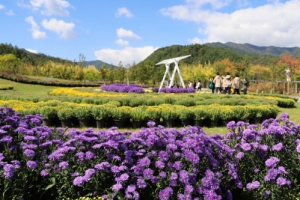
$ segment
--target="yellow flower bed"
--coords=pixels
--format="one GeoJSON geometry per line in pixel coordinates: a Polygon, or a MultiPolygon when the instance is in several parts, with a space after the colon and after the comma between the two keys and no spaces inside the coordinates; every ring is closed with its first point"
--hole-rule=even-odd
{"type": "Polygon", "coordinates": [[[71,96],[88,97],[123,97],[127,96],[126,94],[116,93],[103,93],[105,92],[99,93],[93,92],[79,91],[78,88],[56,88],[58,89],[54,89],[50,92],[49,93],[50,95],[61,96],[71,96]]]}

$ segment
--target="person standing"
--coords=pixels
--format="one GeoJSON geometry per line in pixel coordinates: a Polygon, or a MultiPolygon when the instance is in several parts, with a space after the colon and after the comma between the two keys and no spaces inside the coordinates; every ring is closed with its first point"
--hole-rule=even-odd
{"type": "Polygon", "coordinates": [[[249,85],[249,83],[247,79],[248,78],[244,78],[243,80],[242,78],[243,88],[243,93],[246,94],[247,94],[247,89],[249,85]]]}
{"type": "Polygon", "coordinates": [[[234,90],[234,93],[232,94],[239,94],[240,96],[240,83],[241,81],[239,77],[239,74],[236,74],[235,78],[233,79],[232,86],[234,90]]]}
{"type": "Polygon", "coordinates": [[[224,94],[226,94],[228,92],[229,95],[231,93],[230,89],[231,91],[232,82],[231,77],[228,71],[227,74],[224,78],[223,80],[224,88],[225,88],[224,90],[224,94]]]}
{"type": "Polygon", "coordinates": [[[219,94],[221,93],[222,82],[222,78],[220,76],[218,72],[217,74],[213,81],[215,86],[215,92],[219,94]]]}
{"type": "Polygon", "coordinates": [[[210,77],[209,85],[209,89],[213,90],[212,91],[212,93],[214,93],[215,87],[215,85],[213,81],[214,79],[214,77],[212,77],[211,79],[210,77]]]}
{"type": "Polygon", "coordinates": [[[190,80],[189,87],[190,88],[194,87],[193,86],[192,80],[191,82],[190,80]]]}
{"type": "Polygon", "coordinates": [[[198,91],[201,91],[201,81],[199,79],[196,86],[196,90],[198,91]]]}
{"type": "Polygon", "coordinates": [[[196,84],[197,86],[195,79],[193,82],[193,87],[196,91],[196,84]]]}

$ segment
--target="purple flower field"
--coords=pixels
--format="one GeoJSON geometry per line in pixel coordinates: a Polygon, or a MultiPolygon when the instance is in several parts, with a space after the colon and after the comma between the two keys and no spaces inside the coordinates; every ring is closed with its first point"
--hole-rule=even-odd
{"type": "Polygon", "coordinates": [[[134,84],[126,85],[128,84],[109,84],[111,85],[106,85],[102,86],[102,88],[101,89],[105,91],[115,92],[124,93],[144,93],[144,89],[143,89],[144,87],[134,84]]]}
{"type": "Polygon", "coordinates": [[[289,120],[287,114],[282,114],[279,118],[266,120],[260,125],[232,121],[227,124],[228,134],[223,136],[217,134],[209,136],[199,127],[191,126],[177,130],[173,128],[167,129],[162,126],[155,126],[154,122],[148,122],[149,128],[143,128],[137,132],[119,132],[117,127],[96,131],[91,128],[83,131],[75,129],[50,128],[42,125],[42,115],[32,115],[22,116],[10,108],[0,108],[0,190],[3,199],[59,199],[100,196],[107,199],[209,199],[270,199],[295,198],[299,195],[300,189],[298,182],[300,175],[299,165],[300,143],[299,135],[300,127],[289,120]]]}

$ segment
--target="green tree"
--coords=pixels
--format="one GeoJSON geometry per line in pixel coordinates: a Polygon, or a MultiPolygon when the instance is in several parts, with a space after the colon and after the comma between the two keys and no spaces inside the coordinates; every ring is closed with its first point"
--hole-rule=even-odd
{"type": "Polygon", "coordinates": [[[114,72],[115,74],[115,71],[113,65],[110,65],[110,67],[108,73],[108,81],[110,81],[110,83],[113,83],[115,79],[114,75],[115,76],[114,72]]]}
{"type": "Polygon", "coordinates": [[[100,75],[99,71],[94,67],[96,66],[89,66],[85,68],[84,69],[84,79],[87,80],[91,81],[95,81],[99,80],[100,75]]]}
{"type": "Polygon", "coordinates": [[[18,69],[21,62],[20,61],[14,54],[7,54],[3,55],[0,55],[0,67],[1,71],[5,71],[9,73],[17,74],[18,73],[18,69]]]}
{"type": "Polygon", "coordinates": [[[99,70],[100,74],[100,75],[103,81],[105,82],[107,77],[108,71],[109,71],[107,66],[105,63],[104,66],[103,64],[99,70]]]}

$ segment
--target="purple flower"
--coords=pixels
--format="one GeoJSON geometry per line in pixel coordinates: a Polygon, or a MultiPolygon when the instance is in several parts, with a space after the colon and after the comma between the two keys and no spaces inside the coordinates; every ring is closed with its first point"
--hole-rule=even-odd
{"type": "Polygon", "coordinates": [[[279,161],[280,160],[276,157],[271,157],[265,161],[266,166],[269,167],[275,167],[279,161]]]}
{"type": "Polygon", "coordinates": [[[147,185],[145,181],[144,180],[139,178],[138,180],[137,178],[137,184],[138,188],[142,188],[140,189],[146,188],[147,185]]]}
{"type": "Polygon", "coordinates": [[[94,158],[95,156],[93,152],[89,151],[88,150],[85,154],[85,156],[86,160],[90,160],[94,158]]]}
{"type": "Polygon", "coordinates": [[[177,173],[173,172],[172,171],[170,178],[170,180],[177,180],[178,178],[178,177],[177,173]]]}
{"type": "Polygon", "coordinates": [[[181,162],[179,161],[175,161],[173,165],[174,168],[179,171],[179,170],[183,169],[181,168],[183,167],[181,162]]]}
{"type": "Polygon", "coordinates": [[[163,171],[159,173],[159,176],[162,178],[166,178],[167,174],[166,176],[166,172],[163,171]]]}
{"type": "Polygon", "coordinates": [[[273,152],[274,151],[278,151],[282,150],[283,146],[283,144],[281,143],[279,143],[275,145],[272,147],[273,152]]]}
{"type": "Polygon", "coordinates": [[[299,154],[300,152],[300,144],[298,145],[297,145],[296,149],[299,154]]]}
{"type": "Polygon", "coordinates": [[[63,169],[67,169],[69,166],[68,162],[64,161],[59,163],[59,167],[63,169]]]}
{"type": "Polygon", "coordinates": [[[40,173],[41,176],[47,176],[49,173],[49,171],[47,170],[42,170],[40,173]]]}
{"type": "Polygon", "coordinates": [[[189,185],[185,185],[185,193],[188,194],[192,193],[194,190],[193,186],[189,185]]]}
{"type": "Polygon", "coordinates": [[[149,161],[151,160],[147,157],[140,159],[138,163],[139,163],[140,166],[145,167],[149,167],[151,161],[149,161]]]}
{"type": "Polygon", "coordinates": [[[12,139],[14,139],[10,136],[6,136],[2,137],[2,139],[0,140],[0,144],[1,142],[6,143],[12,143],[12,139]]]}
{"type": "Polygon", "coordinates": [[[233,198],[232,194],[230,190],[227,190],[227,200],[232,200],[233,198]]]}
{"type": "Polygon", "coordinates": [[[36,137],[32,136],[30,136],[26,135],[25,137],[24,135],[24,140],[27,141],[35,141],[38,139],[36,137]]]}
{"type": "Polygon", "coordinates": [[[89,170],[88,168],[85,172],[85,176],[90,178],[92,175],[96,173],[95,169],[91,168],[89,170]]]}
{"type": "Polygon", "coordinates": [[[180,178],[180,181],[185,184],[188,184],[188,178],[189,180],[188,172],[184,170],[182,170],[182,172],[181,170],[179,174],[180,178]]]}
{"type": "Polygon", "coordinates": [[[265,181],[268,181],[275,180],[277,176],[280,172],[279,170],[275,169],[271,168],[273,169],[269,169],[267,174],[264,178],[265,181]]]}
{"type": "Polygon", "coordinates": [[[244,153],[243,152],[239,152],[236,156],[237,159],[241,159],[244,155],[244,153]]]}
{"type": "Polygon", "coordinates": [[[246,151],[247,151],[251,150],[251,145],[248,143],[243,143],[241,146],[242,149],[246,151]]]}
{"type": "Polygon", "coordinates": [[[151,179],[153,175],[153,170],[149,168],[145,169],[143,172],[143,176],[147,179],[151,179]]]}
{"type": "Polygon", "coordinates": [[[266,190],[264,193],[264,195],[267,199],[271,193],[269,190],[266,190]]]}
{"type": "Polygon", "coordinates": [[[122,189],[123,188],[122,184],[118,183],[112,186],[112,190],[117,192],[118,191],[122,189]]]}
{"type": "Polygon", "coordinates": [[[136,185],[132,184],[131,184],[129,185],[128,185],[126,189],[126,193],[131,193],[135,191],[136,189],[136,185]]]}
{"type": "Polygon", "coordinates": [[[256,174],[260,171],[257,167],[255,170],[254,168],[254,173],[256,174]]]}
{"type": "Polygon", "coordinates": [[[125,173],[120,176],[120,181],[123,181],[121,182],[128,180],[129,176],[127,173],[125,173]]]}
{"type": "Polygon", "coordinates": [[[73,185],[76,186],[81,186],[85,181],[83,177],[79,176],[77,177],[73,180],[73,185]]]}
{"type": "Polygon", "coordinates": [[[169,187],[168,187],[164,189],[159,192],[159,196],[160,200],[167,200],[171,197],[173,193],[173,189],[169,187]]]}
{"type": "Polygon", "coordinates": [[[168,161],[169,157],[170,157],[168,153],[164,151],[160,151],[158,154],[160,160],[165,162],[168,161]]]}
{"type": "Polygon", "coordinates": [[[17,170],[19,167],[20,169],[21,165],[20,161],[16,160],[12,160],[11,162],[17,170]]]}
{"type": "Polygon", "coordinates": [[[79,176],[79,173],[77,172],[75,172],[70,176],[75,177],[79,176]]]}
{"type": "Polygon", "coordinates": [[[79,153],[76,153],[76,155],[79,160],[79,161],[83,161],[85,158],[85,153],[81,152],[77,152],[79,153]]]}
{"type": "Polygon", "coordinates": [[[147,122],[147,124],[149,127],[153,127],[157,124],[154,123],[156,122],[151,121],[147,122]]]}
{"type": "Polygon", "coordinates": [[[288,173],[283,166],[279,166],[278,169],[280,172],[280,173],[284,174],[288,174],[288,173]]]}
{"type": "Polygon", "coordinates": [[[245,187],[249,190],[256,189],[260,187],[260,182],[259,181],[255,181],[251,183],[246,184],[248,185],[245,187]]]}
{"type": "Polygon", "coordinates": [[[282,186],[287,184],[287,180],[286,179],[282,177],[278,177],[276,182],[277,182],[278,185],[282,186]]]}
{"type": "Polygon", "coordinates": [[[158,169],[162,169],[166,166],[165,165],[162,161],[157,161],[156,160],[155,165],[158,169]]]}
{"type": "Polygon", "coordinates": [[[34,169],[37,168],[38,165],[37,164],[35,161],[27,161],[26,165],[27,163],[27,165],[30,169],[34,169]]]}
{"type": "Polygon", "coordinates": [[[4,173],[3,173],[5,178],[8,179],[12,178],[14,174],[15,170],[15,167],[11,164],[5,164],[3,168],[4,169],[4,173]]]}
{"type": "Polygon", "coordinates": [[[177,146],[174,144],[168,144],[167,146],[167,150],[172,151],[176,151],[177,150],[177,146]]]}
{"type": "Polygon", "coordinates": [[[231,122],[227,123],[227,129],[233,129],[237,126],[236,125],[235,121],[229,121],[231,122]]]}
{"type": "Polygon", "coordinates": [[[109,163],[105,161],[106,162],[101,162],[100,164],[96,164],[95,167],[97,170],[104,170],[109,168],[110,166],[110,164],[109,163]]]}

